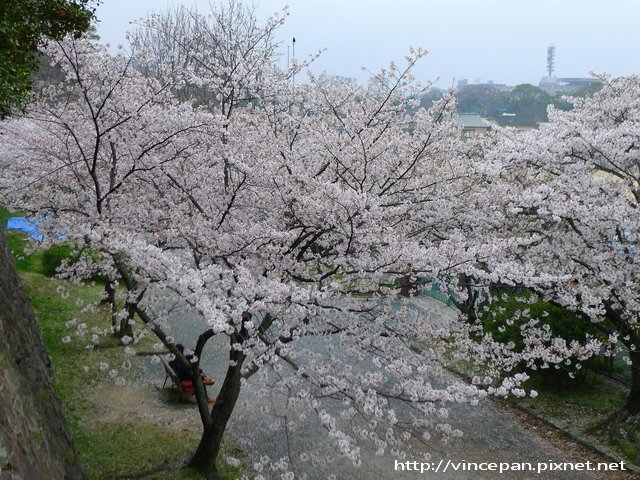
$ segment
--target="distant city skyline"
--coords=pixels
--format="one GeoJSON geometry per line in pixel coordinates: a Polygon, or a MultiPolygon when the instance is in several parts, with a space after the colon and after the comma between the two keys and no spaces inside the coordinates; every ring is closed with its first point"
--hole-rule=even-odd
{"type": "MultiPolygon", "coordinates": [[[[420,81],[440,79],[436,86],[446,88],[465,78],[471,83],[493,82],[511,85],[530,83],[536,85],[546,73],[546,48],[551,44],[556,46],[555,74],[559,77],[587,77],[590,71],[619,75],[640,74],[640,37],[637,24],[640,14],[640,1],[634,0],[535,0],[396,0],[392,2],[385,0],[263,0],[257,7],[258,15],[263,18],[289,4],[290,16],[278,33],[283,60],[292,37],[296,38],[296,57],[301,59],[323,48],[327,49],[311,68],[316,74],[326,70],[329,74],[356,78],[359,83],[366,84],[370,74],[361,70],[361,65],[374,72],[392,60],[400,64],[411,45],[427,49],[430,53],[413,71],[420,81]]],[[[114,44],[125,43],[125,33],[130,27],[129,22],[170,5],[196,5],[202,12],[207,10],[209,0],[108,0],[98,8],[98,33],[104,41],[114,44]]]]}

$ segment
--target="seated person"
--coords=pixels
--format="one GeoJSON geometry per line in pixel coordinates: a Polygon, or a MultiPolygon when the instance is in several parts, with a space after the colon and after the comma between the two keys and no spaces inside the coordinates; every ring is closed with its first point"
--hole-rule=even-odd
{"type": "MultiPolygon", "coordinates": [[[[194,391],[193,381],[190,370],[184,368],[182,364],[176,358],[168,363],[173,370],[180,381],[181,386],[185,394],[189,396],[193,396],[195,392],[194,391]]],[[[206,375],[200,368],[200,373],[204,386],[211,385],[215,383],[212,377],[206,375]]],[[[184,346],[181,344],[176,344],[176,348],[184,355],[184,346]]],[[[189,354],[184,357],[187,361],[191,362],[193,355],[189,354]]],[[[208,403],[215,403],[215,398],[207,396],[208,403]]]]}

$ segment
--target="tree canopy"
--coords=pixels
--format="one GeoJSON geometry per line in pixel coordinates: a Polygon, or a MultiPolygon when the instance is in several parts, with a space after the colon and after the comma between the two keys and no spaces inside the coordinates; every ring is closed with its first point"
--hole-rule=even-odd
{"type": "Polygon", "coordinates": [[[549,122],[530,132],[497,132],[496,144],[487,157],[492,177],[491,185],[495,200],[483,207],[489,226],[484,238],[509,238],[509,244],[487,263],[487,271],[503,271],[501,281],[532,288],[546,299],[577,312],[590,319],[607,339],[605,346],[610,354],[619,342],[628,349],[632,373],[632,387],[626,406],[627,414],[636,415],[640,412],[640,334],[638,323],[640,317],[639,260],[640,233],[637,218],[640,199],[639,149],[640,141],[640,79],[636,76],[616,78],[601,76],[603,88],[588,99],[573,99],[573,110],[566,112],[552,108],[549,113],[549,122]]]}
{"type": "MultiPolygon", "coordinates": [[[[596,324],[604,314],[617,331],[606,332],[611,342],[638,343],[637,223],[633,219],[638,206],[638,78],[611,81],[591,99],[574,99],[572,112],[550,109],[550,124],[524,135],[498,129],[486,138],[463,140],[455,119],[455,97],[447,91],[427,108],[418,108],[425,88],[412,76],[412,68],[427,52],[412,48],[402,64],[393,63],[375,75],[375,90],[351,84],[323,84],[313,77],[294,85],[293,78],[306,64],[295,62],[286,71],[276,62],[274,35],[286,16],[286,10],[261,23],[244,3],[234,0],[207,16],[185,8],[147,18],[135,38],[134,54],[121,49],[115,54],[98,43],[70,37],[50,43],[45,51],[66,79],[49,87],[27,113],[0,126],[2,201],[36,216],[46,244],[66,242],[77,252],[79,260],[59,273],[77,281],[92,277],[97,271],[122,298],[122,317],[133,326],[120,339],[130,350],[151,334],[193,377],[203,436],[189,464],[213,479],[219,477],[216,463],[226,426],[244,390],[257,385],[261,394],[282,393],[287,427],[309,421],[298,409],[306,406],[345,457],[357,463],[362,442],[397,455],[408,439],[426,443],[435,435],[445,440],[462,434],[447,422],[450,403],[475,403],[487,395],[526,395],[520,365],[548,367],[582,360],[599,352],[602,344],[590,336],[572,342],[555,336],[526,310],[517,313],[521,342],[500,343],[482,328],[482,315],[471,315],[483,288],[494,284],[526,285],[550,301],[581,312],[596,324]],[[446,320],[397,298],[399,284],[415,289],[419,277],[436,280],[465,307],[446,320]],[[228,356],[218,402],[209,406],[199,370],[200,357],[214,341],[228,356]],[[183,352],[171,332],[172,321],[184,321],[188,315],[197,319],[187,327],[196,341],[192,352],[183,352]],[[463,363],[471,375],[470,385],[450,375],[447,369],[463,363]]],[[[485,89],[475,107],[519,109],[539,122],[553,99],[535,86],[521,85],[506,93],[485,89]]],[[[112,329],[94,330],[93,345],[112,329]]]]}
{"type": "Polygon", "coordinates": [[[228,363],[217,403],[210,408],[200,376],[194,376],[203,436],[190,464],[214,478],[220,442],[235,405],[249,382],[289,395],[288,413],[304,405],[317,418],[342,454],[357,463],[362,432],[380,452],[395,450],[410,438],[426,442],[431,435],[447,439],[461,434],[447,422],[447,404],[473,402],[488,394],[523,393],[524,375],[497,376],[518,361],[490,341],[471,342],[466,325],[455,322],[445,328],[427,314],[397,301],[393,282],[400,277],[446,276],[475,260],[475,252],[461,249],[455,231],[465,195],[458,195],[471,185],[477,151],[474,142],[464,142],[454,121],[453,99],[448,95],[429,110],[407,113],[421,91],[410,71],[425,52],[412,50],[403,68],[393,65],[378,75],[384,94],[374,94],[357,85],[322,86],[314,79],[294,87],[287,81],[293,72],[278,69],[269,53],[268,33],[281,23],[268,21],[256,41],[243,43],[235,65],[198,50],[195,57],[221,63],[219,67],[145,75],[141,63],[154,57],[114,55],[96,43],[72,39],[52,43],[46,52],[64,70],[66,81],[50,87],[26,115],[2,125],[3,201],[36,215],[47,242],[66,242],[91,253],[65,271],[70,278],[86,278],[98,270],[125,294],[124,303],[135,312],[140,324],[122,341],[132,348],[145,336],[154,334],[185,368],[197,372],[199,360],[212,337],[228,348],[228,363]],[[192,364],[177,348],[169,329],[172,319],[167,300],[200,319],[193,332],[197,337],[192,364]],[[473,386],[449,377],[445,365],[460,358],[482,363],[482,376],[473,386]],[[210,90],[215,103],[207,107],[180,98],[185,79],[210,90]],[[420,414],[401,422],[396,415],[403,405],[420,414]],[[456,344],[454,359],[446,353],[452,341],[456,344]],[[367,369],[352,368],[365,361],[367,369]]]}
{"type": "Polygon", "coordinates": [[[23,109],[30,99],[31,78],[38,68],[38,50],[47,39],[60,39],[69,33],[79,36],[89,28],[93,13],[89,5],[92,0],[4,0],[0,5],[0,119],[10,115],[14,108],[23,109]]]}

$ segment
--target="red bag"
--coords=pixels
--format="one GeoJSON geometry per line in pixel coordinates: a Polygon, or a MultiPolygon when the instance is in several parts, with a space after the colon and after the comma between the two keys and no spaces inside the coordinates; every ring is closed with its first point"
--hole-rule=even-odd
{"type": "Polygon", "coordinates": [[[190,380],[182,380],[180,383],[182,389],[184,393],[188,396],[193,396],[195,392],[194,389],[193,382],[190,380]]]}

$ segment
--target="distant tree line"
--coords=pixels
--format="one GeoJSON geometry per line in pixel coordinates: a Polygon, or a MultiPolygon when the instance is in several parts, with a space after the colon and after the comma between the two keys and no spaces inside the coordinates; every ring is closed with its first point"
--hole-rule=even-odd
{"type": "MultiPolygon", "coordinates": [[[[457,93],[457,110],[461,113],[475,113],[484,117],[498,117],[506,113],[516,114],[520,123],[548,122],[547,107],[553,104],[556,108],[566,111],[572,109],[572,104],[562,99],[562,95],[552,96],[540,88],[530,84],[521,84],[510,90],[501,90],[489,85],[468,85],[460,88],[457,93]]],[[[430,106],[442,97],[444,91],[433,87],[422,97],[421,104],[425,107],[430,106]]],[[[589,96],[601,89],[601,84],[592,84],[575,90],[570,96],[583,97],[589,96]]]]}

